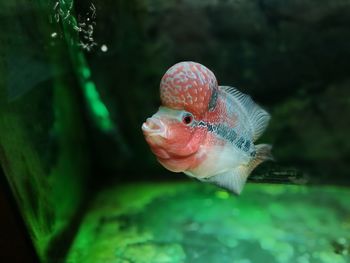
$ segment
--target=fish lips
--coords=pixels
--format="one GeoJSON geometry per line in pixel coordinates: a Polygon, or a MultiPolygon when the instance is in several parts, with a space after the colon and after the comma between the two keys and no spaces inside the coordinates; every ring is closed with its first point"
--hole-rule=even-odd
{"type": "Polygon", "coordinates": [[[161,146],[165,144],[166,135],[166,131],[164,123],[159,119],[157,118],[153,117],[149,118],[143,123],[142,128],[143,133],[145,137],[146,142],[148,143],[150,147],[152,152],[158,157],[163,159],[167,159],[171,158],[167,151],[161,146]]]}
{"type": "Polygon", "coordinates": [[[144,134],[148,137],[156,137],[154,136],[166,138],[166,130],[165,125],[161,120],[157,118],[151,117],[146,120],[141,127],[144,134]]]}

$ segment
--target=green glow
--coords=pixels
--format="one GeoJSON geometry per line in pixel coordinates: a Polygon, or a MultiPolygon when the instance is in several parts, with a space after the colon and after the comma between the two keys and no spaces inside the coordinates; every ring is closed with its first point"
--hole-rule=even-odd
{"type": "Polygon", "coordinates": [[[91,72],[89,68],[85,67],[84,66],[81,70],[81,74],[83,77],[87,79],[91,77],[91,72]]]}
{"type": "MultiPolygon", "coordinates": [[[[97,127],[104,132],[115,132],[116,136],[119,137],[120,136],[116,125],[111,118],[108,110],[101,98],[97,88],[91,79],[91,72],[86,60],[84,54],[81,49],[78,45],[79,41],[79,36],[76,31],[73,30],[74,26],[77,26],[77,21],[74,15],[71,11],[68,18],[62,20],[63,29],[64,29],[65,38],[70,48],[69,47],[70,56],[79,79],[80,85],[84,92],[90,113],[93,120],[97,127]]],[[[65,13],[68,9],[70,5],[71,1],[66,1],[60,0],[60,5],[65,13]]],[[[118,138],[120,141],[122,140],[118,138]]]]}
{"type": "Polygon", "coordinates": [[[132,262],[139,263],[150,262],[154,263],[167,262],[171,263],[186,262],[234,262],[258,262],[280,263],[297,262],[316,262],[325,263],[332,262],[341,263],[350,262],[350,255],[346,253],[335,253],[335,244],[348,244],[350,227],[349,221],[350,209],[348,202],[350,198],[350,190],[345,188],[327,187],[308,188],[304,187],[277,185],[247,184],[241,196],[235,196],[214,186],[200,183],[164,183],[160,184],[131,184],[108,189],[100,193],[92,204],[84,219],[68,256],[67,262],[83,262],[87,263],[100,262],[132,262]]]}
{"type": "Polygon", "coordinates": [[[109,112],[104,104],[101,100],[98,92],[95,85],[92,81],[88,81],[85,85],[85,94],[90,107],[91,111],[92,112],[96,122],[100,124],[98,125],[105,131],[113,130],[114,127],[112,121],[111,121],[109,112]]]}
{"type": "Polygon", "coordinates": [[[215,193],[218,198],[225,199],[229,198],[230,194],[226,191],[218,191],[215,193]]]}
{"type": "Polygon", "coordinates": [[[107,118],[109,117],[109,113],[107,109],[103,103],[101,101],[99,95],[93,82],[90,81],[86,83],[85,87],[86,95],[88,99],[91,103],[91,106],[93,110],[96,115],[102,118],[107,118]]]}

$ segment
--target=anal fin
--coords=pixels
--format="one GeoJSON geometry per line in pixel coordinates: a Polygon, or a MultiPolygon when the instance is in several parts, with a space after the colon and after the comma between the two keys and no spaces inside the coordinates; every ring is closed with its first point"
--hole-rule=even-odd
{"type": "Polygon", "coordinates": [[[244,186],[249,175],[247,168],[249,167],[245,166],[240,166],[235,169],[221,174],[220,174],[207,178],[206,181],[217,185],[234,193],[235,194],[239,195],[241,192],[244,186]]]}
{"type": "Polygon", "coordinates": [[[205,181],[215,184],[232,192],[235,194],[239,195],[242,191],[247,180],[251,172],[261,163],[268,160],[273,160],[271,152],[271,145],[265,144],[261,144],[256,146],[256,156],[250,161],[248,165],[241,165],[237,167],[232,170],[219,174],[213,176],[206,179],[205,181]]]}

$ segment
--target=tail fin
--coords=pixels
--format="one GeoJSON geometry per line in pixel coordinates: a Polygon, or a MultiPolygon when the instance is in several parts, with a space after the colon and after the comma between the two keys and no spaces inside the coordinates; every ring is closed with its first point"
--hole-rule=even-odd
{"type": "Polygon", "coordinates": [[[270,160],[274,160],[274,159],[271,153],[272,146],[268,144],[258,144],[260,145],[256,145],[256,156],[250,162],[248,166],[248,174],[249,174],[260,164],[265,161],[270,160]]]}

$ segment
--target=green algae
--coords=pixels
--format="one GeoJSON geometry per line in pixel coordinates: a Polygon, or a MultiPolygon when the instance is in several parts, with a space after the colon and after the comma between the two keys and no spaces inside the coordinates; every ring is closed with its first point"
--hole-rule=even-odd
{"type": "Polygon", "coordinates": [[[248,184],[243,194],[237,197],[210,185],[195,183],[163,183],[161,184],[132,184],[108,189],[101,193],[91,205],[67,257],[67,262],[170,262],[276,262],[280,263],[287,262],[348,262],[350,258],[344,250],[337,250],[335,244],[346,246],[350,239],[350,209],[345,201],[350,199],[350,190],[332,187],[307,187],[272,185],[248,184]]]}

